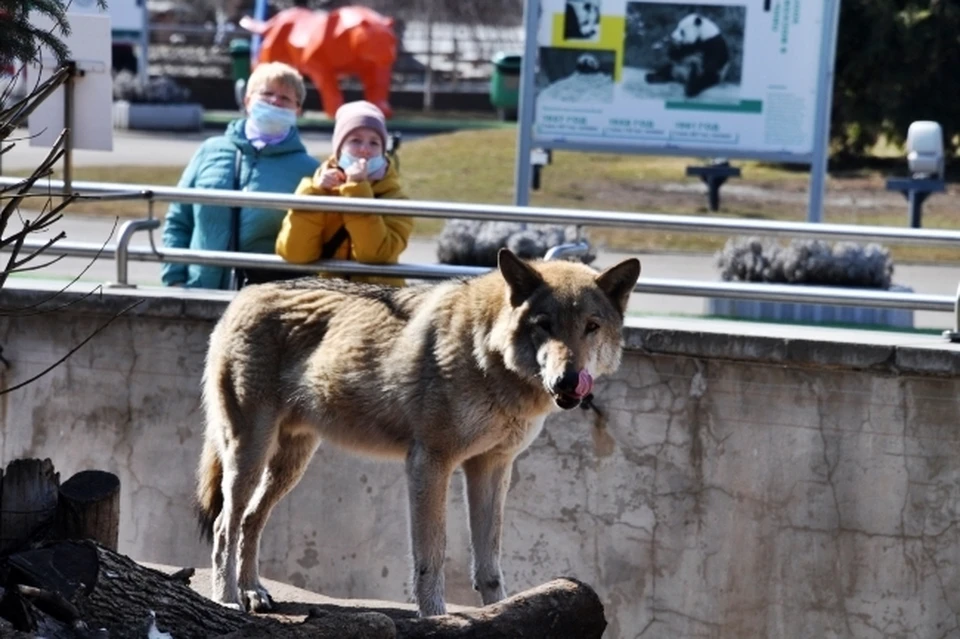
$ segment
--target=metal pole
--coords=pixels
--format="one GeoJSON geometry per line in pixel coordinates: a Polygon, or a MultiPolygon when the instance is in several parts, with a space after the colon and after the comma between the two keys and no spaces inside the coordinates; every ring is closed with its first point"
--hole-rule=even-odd
{"type": "MultiPolygon", "coordinates": [[[[251,60],[252,66],[256,66],[256,63],[259,59],[259,52],[262,39],[261,35],[257,34],[253,34],[251,38],[251,60]]],[[[265,21],[267,12],[267,0],[255,0],[254,13],[254,17],[256,20],[265,21]]]]}
{"type": "Polygon", "coordinates": [[[813,136],[814,145],[811,163],[810,188],[808,203],[808,222],[822,222],[823,205],[829,155],[830,121],[832,102],[836,49],[840,4],[839,0],[825,0],[822,21],[822,33],[821,40],[823,48],[819,63],[816,111],[813,136]]]}
{"type": "Polygon", "coordinates": [[[426,54],[427,60],[425,72],[425,76],[423,106],[423,111],[430,112],[433,110],[433,100],[434,88],[433,84],[434,76],[433,66],[434,62],[433,54],[434,42],[434,30],[433,11],[428,6],[427,23],[427,50],[426,54]]]}
{"type": "Polygon", "coordinates": [[[156,219],[147,219],[145,220],[130,220],[124,223],[121,227],[119,233],[115,256],[117,272],[117,281],[111,285],[117,287],[131,287],[128,281],[128,271],[129,245],[132,238],[135,233],[141,230],[153,230],[160,227],[160,221],[156,219]]]}
{"type": "Polygon", "coordinates": [[[76,76],[76,61],[70,60],[66,62],[67,68],[67,77],[64,83],[64,144],[63,167],[63,196],[69,196],[72,186],[72,176],[73,170],[72,161],[73,139],[72,131],[74,120],[74,83],[76,76]]]}
{"type": "Polygon", "coordinates": [[[524,21],[525,43],[521,63],[515,167],[515,188],[514,203],[518,206],[527,206],[529,202],[529,192],[531,181],[531,162],[532,138],[535,110],[535,77],[537,66],[538,33],[540,10],[540,0],[526,0],[524,4],[524,21]]]}
{"type": "Polygon", "coordinates": [[[912,228],[921,228],[921,213],[924,194],[918,193],[914,188],[908,191],[908,204],[909,208],[910,224],[912,228]]]}
{"type": "Polygon", "coordinates": [[[140,54],[140,58],[138,66],[138,78],[141,86],[145,86],[149,78],[149,31],[150,27],[149,12],[147,5],[147,0],[137,0],[142,9],[142,21],[139,41],[140,54]]]}
{"type": "MultiPolygon", "coordinates": [[[[171,186],[75,181],[72,190],[86,196],[153,199],[158,202],[185,202],[223,206],[246,206],[279,210],[298,209],[314,211],[359,214],[416,216],[443,219],[452,217],[501,222],[527,222],[539,224],[583,225],[694,233],[757,234],[790,238],[818,238],[832,241],[843,240],[933,245],[957,247],[960,243],[960,230],[843,224],[772,221],[743,218],[664,214],[617,211],[461,203],[432,201],[312,196],[267,192],[244,192],[227,189],[181,188],[171,186]]],[[[43,193],[63,187],[61,180],[45,180],[29,189],[30,193],[43,193]]],[[[0,176],[0,187],[20,187],[20,179],[0,176]]]]}

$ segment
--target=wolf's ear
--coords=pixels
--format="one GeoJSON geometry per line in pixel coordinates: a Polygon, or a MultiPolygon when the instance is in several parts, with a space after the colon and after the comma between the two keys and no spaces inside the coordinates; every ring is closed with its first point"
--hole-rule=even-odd
{"type": "Polygon", "coordinates": [[[539,273],[508,249],[502,247],[498,253],[498,267],[510,290],[510,301],[512,306],[516,307],[521,305],[543,282],[539,273]]]}
{"type": "Polygon", "coordinates": [[[637,282],[641,271],[640,261],[636,258],[630,258],[608,268],[596,276],[596,282],[599,288],[604,291],[620,311],[621,315],[625,315],[629,297],[637,282]]]}

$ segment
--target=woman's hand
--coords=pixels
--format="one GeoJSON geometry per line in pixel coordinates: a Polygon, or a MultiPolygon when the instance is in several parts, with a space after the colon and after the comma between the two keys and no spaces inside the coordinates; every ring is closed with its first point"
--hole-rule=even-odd
{"type": "Polygon", "coordinates": [[[313,180],[315,186],[327,190],[331,190],[343,184],[345,180],[341,170],[337,168],[321,168],[315,172],[313,180]]]}

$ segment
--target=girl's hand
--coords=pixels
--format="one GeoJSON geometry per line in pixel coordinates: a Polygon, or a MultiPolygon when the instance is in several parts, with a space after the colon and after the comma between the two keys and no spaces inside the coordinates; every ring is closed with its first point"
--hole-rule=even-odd
{"type": "Polygon", "coordinates": [[[351,182],[362,182],[368,180],[367,167],[367,159],[361,158],[345,169],[346,179],[351,182]]]}
{"type": "Polygon", "coordinates": [[[315,186],[327,190],[331,190],[343,184],[345,180],[343,175],[338,168],[320,168],[314,175],[313,181],[315,186]]]}

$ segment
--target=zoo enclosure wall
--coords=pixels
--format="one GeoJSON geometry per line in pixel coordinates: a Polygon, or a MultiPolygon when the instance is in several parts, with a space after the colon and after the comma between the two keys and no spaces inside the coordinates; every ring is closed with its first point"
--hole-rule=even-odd
{"type": "MultiPolygon", "coordinates": [[[[549,417],[544,432],[516,462],[506,509],[503,565],[509,591],[516,592],[562,574],[591,583],[605,607],[611,637],[629,637],[654,624],[662,635],[736,637],[878,636],[867,629],[893,625],[918,628],[952,627],[958,606],[943,585],[960,580],[960,531],[953,524],[960,483],[960,348],[926,336],[709,323],[676,318],[628,320],[624,361],[617,374],[598,380],[595,394],[606,421],[580,410],[549,417]],[[842,604],[824,605],[824,597],[842,596],[842,604]]],[[[95,467],[121,477],[120,551],[139,560],[182,566],[208,566],[210,549],[198,540],[193,521],[193,474],[201,444],[200,378],[210,331],[233,294],[203,291],[106,289],[101,297],[69,292],[43,304],[61,283],[10,281],[0,294],[4,308],[49,308],[48,312],[0,316],[0,333],[11,368],[1,371],[6,389],[35,375],[124,308],[140,301],[59,367],[22,390],[1,396],[0,441],[6,456],[50,457],[63,475],[95,467]]],[[[358,458],[322,446],[299,486],[277,507],[265,533],[261,557],[264,576],[334,596],[405,600],[409,594],[406,489],[401,465],[358,458]]],[[[461,476],[451,486],[446,570],[449,600],[469,605],[479,604],[471,587],[461,476]]]]}

